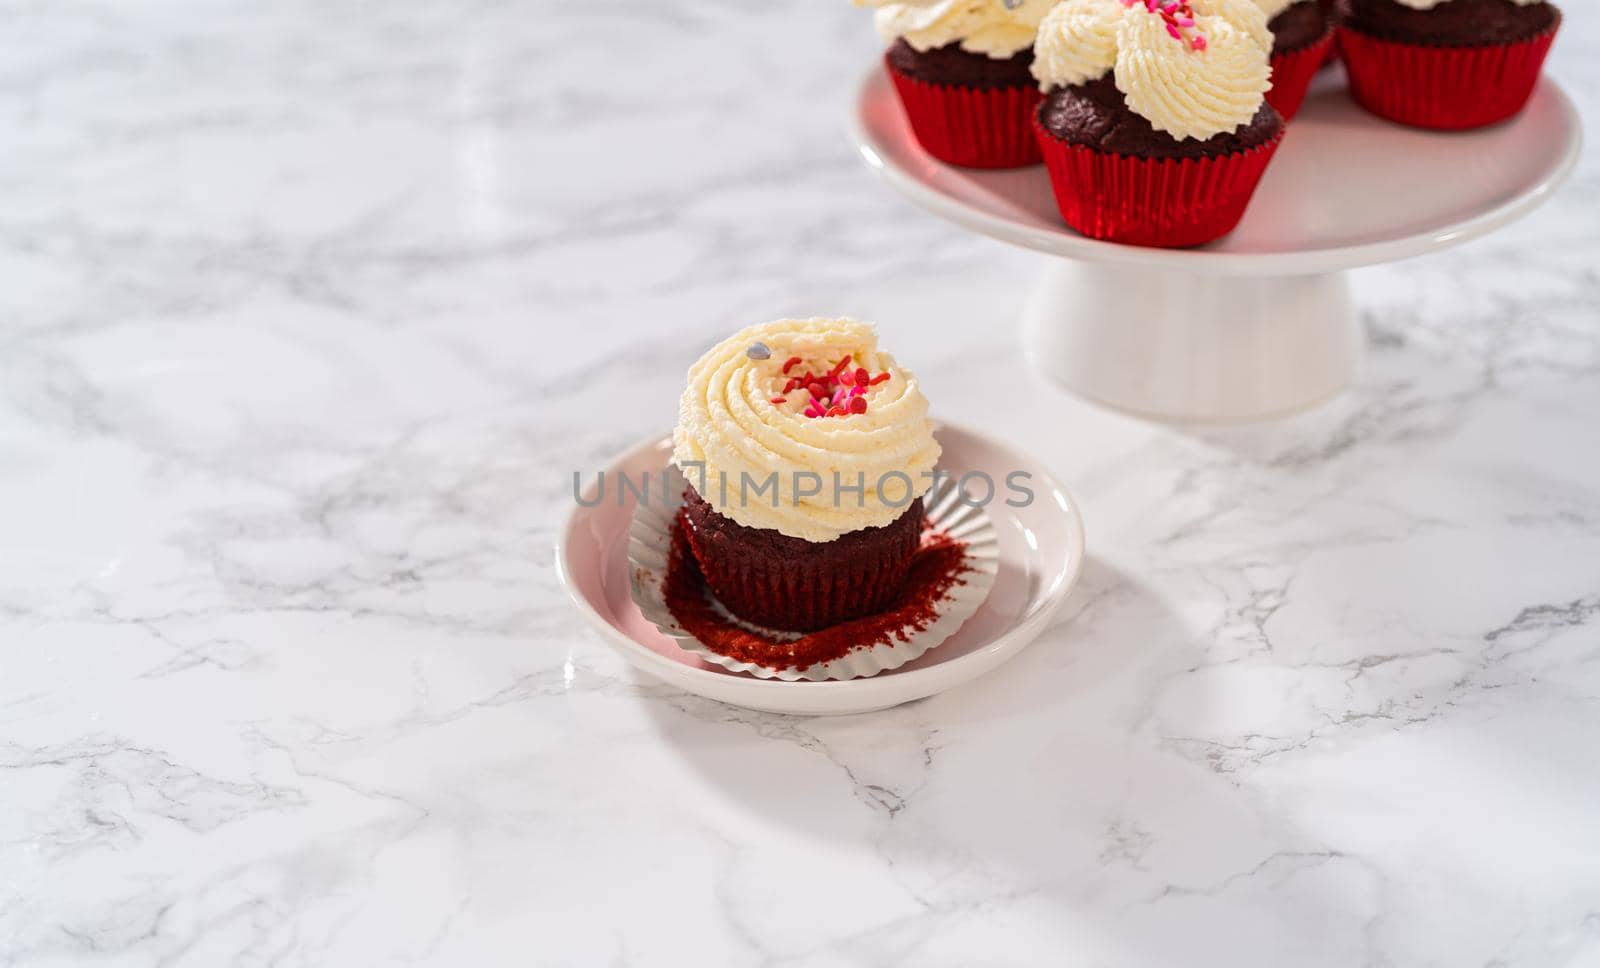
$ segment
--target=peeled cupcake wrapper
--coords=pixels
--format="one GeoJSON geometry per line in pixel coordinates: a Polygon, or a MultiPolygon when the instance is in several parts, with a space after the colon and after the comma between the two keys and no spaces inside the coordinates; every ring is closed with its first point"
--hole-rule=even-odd
{"type": "Polygon", "coordinates": [[[1061,214],[1069,226],[1091,238],[1126,244],[1174,248],[1196,246],[1216,239],[1235,229],[1282,137],[1281,133],[1269,143],[1224,156],[1196,159],[1155,159],[1121,155],[1063,141],[1050,133],[1036,116],[1035,130],[1061,214]]]}
{"type": "Polygon", "coordinates": [[[1033,85],[980,88],[929,83],[897,72],[885,56],[885,62],[917,140],[928,153],[941,161],[964,167],[987,169],[1017,168],[1039,163],[1040,158],[1029,120],[1042,96],[1033,85]]]}
{"type": "Polygon", "coordinates": [[[1447,47],[1382,40],[1345,25],[1340,28],[1340,46],[1354,99],[1371,113],[1410,126],[1454,131],[1485,126],[1511,118],[1523,109],[1535,89],[1545,59],[1562,22],[1559,11],[1556,22],[1546,31],[1523,42],[1475,47],[1447,47]]]}
{"type": "Polygon", "coordinates": [[[628,552],[631,594],[642,616],[689,654],[734,672],[783,681],[845,680],[876,675],[905,665],[948,640],[982,606],[997,578],[1000,564],[999,536],[984,506],[963,499],[959,487],[946,487],[940,492],[932,492],[924,499],[927,527],[964,543],[963,573],[936,606],[936,617],[923,626],[908,625],[892,633],[891,640],[855,648],[841,657],[802,668],[768,665],[719,654],[693,636],[674,615],[666,599],[666,577],[670,570],[676,520],[686,482],[675,466],[667,466],[669,501],[638,504],[629,527],[628,552]]]}
{"type": "Polygon", "coordinates": [[[1321,39],[1300,48],[1273,55],[1271,59],[1272,85],[1264,97],[1286,121],[1291,120],[1299,110],[1317,73],[1328,60],[1333,49],[1337,31],[1331,22],[1321,39]]]}
{"type": "Polygon", "coordinates": [[[747,555],[713,553],[700,545],[692,528],[687,531],[688,542],[705,582],[728,610],[741,619],[766,627],[795,631],[813,631],[881,610],[901,587],[920,541],[920,527],[901,541],[884,540],[852,558],[847,569],[820,553],[816,558],[762,559],[747,555]]]}

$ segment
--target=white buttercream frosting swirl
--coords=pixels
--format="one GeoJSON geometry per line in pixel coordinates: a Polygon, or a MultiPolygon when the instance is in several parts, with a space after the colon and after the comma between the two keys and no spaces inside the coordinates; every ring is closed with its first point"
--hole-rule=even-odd
{"type": "Polygon", "coordinates": [[[940,451],[916,376],[878,348],[872,326],[852,319],[781,320],[746,328],[713,347],[690,368],[674,434],[673,459],[689,482],[714,509],[744,526],[774,530],[812,542],[826,542],[856,530],[888,524],[904,513],[911,500],[927,492],[940,451]],[[789,377],[804,371],[825,373],[847,354],[852,367],[890,376],[866,390],[867,411],[832,417],[806,417],[807,392],[782,393],[789,377]],[[775,474],[778,494],[740,491],[743,476],[758,487],[775,474]],[[862,492],[835,489],[835,474],[846,489],[864,484],[862,492]],[[798,497],[797,490],[812,490],[820,481],[820,493],[798,497]],[[785,372],[784,365],[796,356],[802,361],[785,372]]]}
{"type": "Polygon", "coordinates": [[[1032,71],[1045,90],[1087,83],[1113,71],[1115,84],[1129,108],[1172,137],[1204,139],[1236,130],[1253,119],[1270,87],[1270,55],[1273,43],[1263,10],[1252,0],[1188,0],[1188,13],[1167,17],[1140,0],[1061,0],[1040,23],[1032,71]]]}
{"type": "Polygon", "coordinates": [[[925,51],[957,43],[965,50],[999,59],[1007,58],[1029,47],[1034,41],[1040,21],[1056,0],[853,0],[857,5],[876,7],[875,22],[880,34],[889,40],[903,38],[916,50],[925,51]]]}

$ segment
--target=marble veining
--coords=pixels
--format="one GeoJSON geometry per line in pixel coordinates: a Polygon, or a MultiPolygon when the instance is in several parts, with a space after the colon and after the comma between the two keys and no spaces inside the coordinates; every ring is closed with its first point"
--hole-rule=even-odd
{"type": "MultiPolygon", "coordinates": [[[[1222,429],[1159,428],[1093,409],[1025,373],[1014,321],[1041,258],[966,234],[907,205],[863,170],[845,134],[851,90],[878,49],[865,13],[819,0],[544,3],[410,0],[376,5],[168,1],[4,4],[8,49],[0,64],[0,831],[0,966],[670,965],[1573,966],[1600,964],[1600,343],[1600,166],[1587,154],[1572,185],[1527,221],[1453,252],[1356,274],[1371,352],[1358,387],[1327,407],[1283,423],[1222,429]],[[940,412],[1038,454],[1081,498],[1092,548],[1082,585],[1052,628],[1015,662],[956,692],[872,716],[804,721],[734,709],[641,679],[586,630],[558,587],[550,561],[572,474],[670,425],[684,369],[708,344],[752,320],[820,312],[873,318],[940,412]]],[[[1571,0],[1551,69],[1600,131],[1600,14],[1571,0]]]]}

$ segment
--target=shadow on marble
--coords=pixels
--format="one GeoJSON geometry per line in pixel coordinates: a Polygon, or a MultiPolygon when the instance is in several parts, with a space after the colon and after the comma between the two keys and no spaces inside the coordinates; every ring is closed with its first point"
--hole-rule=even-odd
{"type": "MultiPolygon", "coordinates": [[[[1177,963],[1196,942],[1235,947],[1285,935],[1275,922],[1291,913],[1303,934],[1354,930],[1369,917],[1371,873],[1303,831],[1289,813],[1259,795],[1215,753],[1232,740],[1232,712],[1219,688],[1207,639],[1215,630],[1179,616],[1148,582],[1091,556],[1079,591],[1063,616],[1015,661],[960,689],[895,709],[853,717],[808,719],[761,714],[681,695],[648,704],[662,743],[702,780],[727,836],[754,851],[779,844],[816,853],[822,866],[858,855],[877,859],[923,912],[893,925],[893,931],[927,932],[929,919],[969,914],[998,899],[1026,902],[1066,921],[1093,919],[1109,950],[1145,952],[1143,963],[1177,963]],[[1253,941],[1228,937],[1229,925],[1243,925],[1253,941]]],[[[1269,964],[1254,947],[1240,963],[1269,964]]]]}

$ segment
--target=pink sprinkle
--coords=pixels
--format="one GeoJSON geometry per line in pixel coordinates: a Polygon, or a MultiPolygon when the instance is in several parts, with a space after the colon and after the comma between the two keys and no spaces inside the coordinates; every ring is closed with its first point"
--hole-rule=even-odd
{"type": "Polygon", "coordinates": [[[1181,33],[1177,27],[1172,24],[1166,24],[1166,29],[1170,36],[1176,39],[1182,39],[1181,33]]]}
{"type": "Polygon", "coordinates": [[[1207,49],[1207,39],[1202,35],[1198,35],[1191,39],[1191,48],[1196,51],[1203,51],[1207,49]]]}

